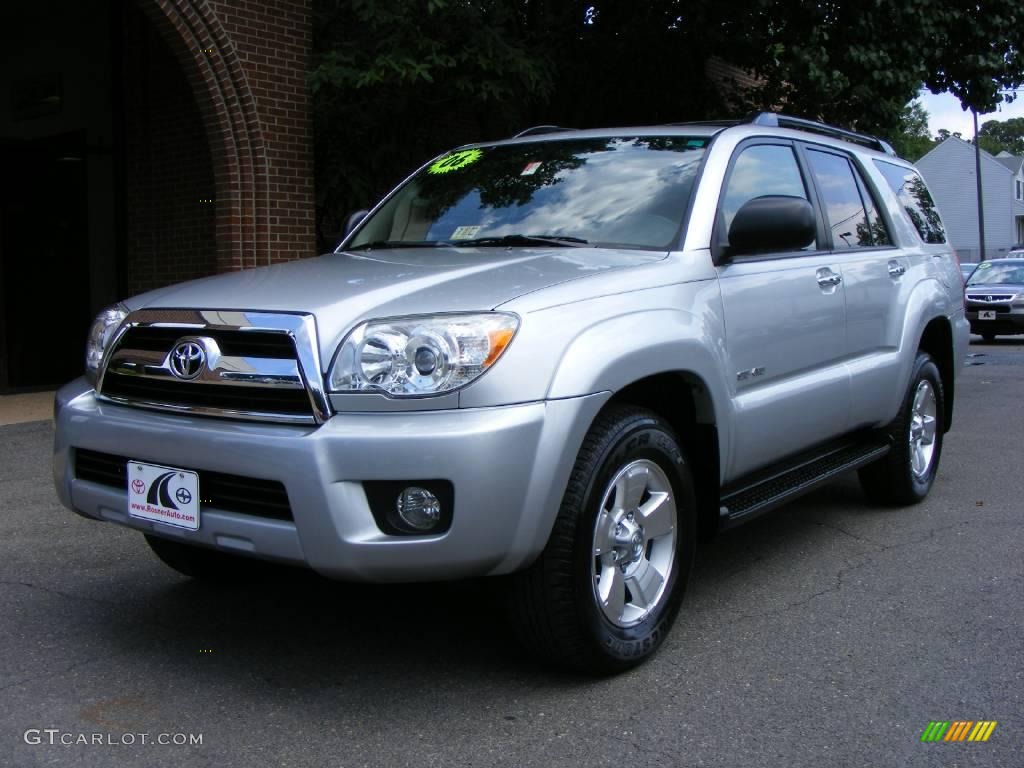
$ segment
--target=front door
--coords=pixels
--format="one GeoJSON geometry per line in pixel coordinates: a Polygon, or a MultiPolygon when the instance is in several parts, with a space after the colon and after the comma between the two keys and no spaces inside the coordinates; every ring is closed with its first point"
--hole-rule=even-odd
{"type": "MultiPolygon", "coordinates": [[[[728,371],[734,390],[733,451],[725,472],[726,482],[843,433],[849,428],[850,377],[843,361],[846,352],[845,309],[841,270],[817,242],[802,251],[739,257],[717,267],[724,307],[728,371]]],[[[794,147],[787,143],[754,143],[739,147],[726,181],[719,212],[719,230],[726,232],[736,211],[750,199],[764,195],[791,195],[811,199],[794,147]]]]}

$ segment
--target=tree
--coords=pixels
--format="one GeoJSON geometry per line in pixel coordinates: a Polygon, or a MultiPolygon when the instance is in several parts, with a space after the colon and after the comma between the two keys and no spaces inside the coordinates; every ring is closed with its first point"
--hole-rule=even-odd
{"type": "Polygon", "coordinates": [[[999,89],[1016,88],[1024,81],[1024,7],[1017,0],[965,3],[954,0],[876,0],[870,4],[821,0],[815,2],[758,0],[734,10],[731,3],[718,4],[723,17],[739,9],[734,18],[721,21],[727,37],[739,41],[729,49],[735,62],[747,66],[764,81],[752,96],[763,105],[779,104],[798,112],[892,136],[904,107],[922,83],[934,93],[949,92],[958,97],[964,107],[989,112],[1004,98],[999,89]]]}
{"type": "Polygon", "coordinates": [[[980,147],[994,155],[1002,151],[1019,156],[1024,156],[1024,118],[1012,118],[1005,121],[991,120],[987,121],[980,127],[978,140],[980,147]]]}
{"type": "Polygon", "coordinates": [[[500,0],[468,2],[464,0],[316,0],[314,7],[314,38],[312,67],[308,79],[313,99],[318,246],[328,249],[348,212],[371,205],[399,181],[402,175],[447,147],[481,138],[522,116],[530,102],[548,95],[552,79],[549,59],[530,49],[521,32],[516,4],[500,0]]]}
{"type": "Polygon", "coordinates": [[[892,136],[892,144],[898,155],[914,162],[928,152],[935,144],[930,135],[928,122],[930,117],[919,100],[906,105],[900,116],[900,130],[892,136]]]}
{"type": "Polygon", "coordinates": [[[922,86],[956,95],[964,107],[987,113],[1005,96],[1000,91],[1024,83],[1024,5],[1018,0],[991,0],[973,4],[955,0],[872,0],[871,4],[825,0],[461,0],[314,0],[314,51],[309,83],[313,91],[319,232],[337,229],[346,212],[372,203],[409,170],[441,150],[466,141],[501,137],[530,123],[554,123],[576,127],[640,124],[738,116],[749,110],[779,110],[877,134],[900,145],[905,134],[914,141],[908,155],[925,145],[905,107],[922,86]],[[705,63],[716,56],[755,76],[736,103],[727,102],[705,75],[705,63]]]}

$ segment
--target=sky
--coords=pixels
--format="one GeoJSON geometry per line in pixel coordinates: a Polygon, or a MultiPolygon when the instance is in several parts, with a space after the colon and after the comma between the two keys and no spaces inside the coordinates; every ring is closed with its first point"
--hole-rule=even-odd
{"type": "MultiPolygon", "coordinates": [[[[958,99],[949,94],[934,95],[926,90],[921,90],[920,99],[929,115],[929,128],[933,138],[939,129],[944,128],[952,132],[960,132],[965,139],[972,138],[974,134],[972,114],[962,110],[958,99]]],[[[1001,104],[997,112],[986,115],[979,115],[979,127],[988,120],[996,119],[1002,121],[1016,117],[1024,117],[1024,94],[1020,94],[1012,104],[1001,104]]]]}

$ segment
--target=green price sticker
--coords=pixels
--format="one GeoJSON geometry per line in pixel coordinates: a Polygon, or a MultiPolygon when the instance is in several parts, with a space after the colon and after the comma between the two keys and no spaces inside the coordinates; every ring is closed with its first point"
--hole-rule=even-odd
{"type": "Polygon", "coordinates": [[[437,160],[429,166],[428,171],[431,174],[444,174],[461,169],[478,161],[483,153],[480,149],[470,149],[451,153],[437,160]]]}

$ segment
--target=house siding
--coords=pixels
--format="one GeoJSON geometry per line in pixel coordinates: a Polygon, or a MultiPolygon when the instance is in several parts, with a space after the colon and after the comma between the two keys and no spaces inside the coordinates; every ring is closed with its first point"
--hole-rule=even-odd
{"type": "MultiPolygon", "coordinates": [[[[973,145],[952,136],[916,162],[935,200],[947,229],[947,237],[963,261],[977,261],[980,257],[975,156],[973,145]]],[[[1014,216],[1021,215],[1021,207],[1014,199],[1014,172],[985,152],[981,156],[985,222],[986,258],[995,258],[1005,254],[1017,241],[1018,225],[1014,216]]]]}

